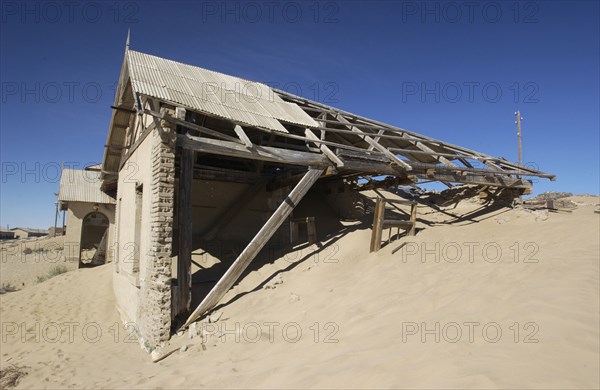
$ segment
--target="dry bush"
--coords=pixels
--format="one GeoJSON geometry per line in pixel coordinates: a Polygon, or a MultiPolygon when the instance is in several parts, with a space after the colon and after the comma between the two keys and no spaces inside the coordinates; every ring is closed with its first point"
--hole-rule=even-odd
{"type": "Polygon", "coordinates": [[[9,283],[3,283],[0,287],[0,294],[8,293],[10,292],[14,292],[18,290],[16,287],[9,283]]]}
{"type": "Polygon", "coordinates": [[[65,266],[61,265],[58,265],[54,267],[47,273],[47,275],[38,276],[36,280],[38,284],[58,275],[68,272],[68,270],[65,266]]]}
{"type": "Polygon", "coordinates": [[[27,367],[23,366],[12,365],[0,370],[0,389],[10,389],[16,387],[21,379],[23,377],[28,374],[27,367]]]}

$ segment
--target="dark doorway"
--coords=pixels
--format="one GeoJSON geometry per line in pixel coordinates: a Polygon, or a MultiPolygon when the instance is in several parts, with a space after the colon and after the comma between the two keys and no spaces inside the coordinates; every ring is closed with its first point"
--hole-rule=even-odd
{"type": "Polygon", "coordinates": [[[86,215],[83,221],[80,244],[80,248],[79,267],[89,267],[103,264],[105,263],[108,234],[109,220],[105,215],[99,212],[93,212],[86,215]]]}

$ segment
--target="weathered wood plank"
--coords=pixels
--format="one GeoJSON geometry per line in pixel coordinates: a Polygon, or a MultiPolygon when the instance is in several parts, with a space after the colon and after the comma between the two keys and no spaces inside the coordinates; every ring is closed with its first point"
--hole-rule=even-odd
{"type": "Polygon", "coordinates": [[[381,241],[385,208],[385,201],[378,197],[376,201],[372,230],[371,242],[370,245],[370,252],[376,252],[380,249],[381,245],[381,241]]]}
{"type": "MultiPolygon", "coordinates": [[[[381,138],[382,134],[383,136],[385,131],[386,130],[382,129],[378,131],[377,136],[373,139],[377,142],[379,142],[381,138]]],[[[374,150],[374,146],[372,145],[371,144],[367,150],[369,151],[373,151],[374,150]]]]}
{"type": "Polygon", "coordinates": [[[223,276],[189,317],[185,323],[184,328],[188,326],[198,318],[214,307],[233,285],[256,256],[281,225],[304,196],[325,170],[321,169],[310,168],[306,174],[294,188],[252,240],[242,252],[223,276]]]}
{"type": "Polygon", "coordinates": [[[177,140],[178,146],[206,153],[242,158],[280,163],[284,164],[319,167],[326,167],[331,165],[328,159],[321,154],[255,145],[253,149],[249,149],[239,143],[211,139],[186,135],[178,135],[177,140]]]}
{"type": "MultiPolygon", "coordinates": [[[[326,145],[322,144],[316,141],[315,144],[337,167],[343,167],[344,165],[343,161],[326,145]]],[[[308,128],[305,131],[306,137],[312,140],[319,141],[321,140],[308,128]]]]}
{"type": "Polygon", "coordinates": [[[417,209],[417,204],[413,204],[411,207],[410,221],[412,224],[411,228],[408,233],[410,236],[414,236],[416,233],[416,229],[417,209]]]}
{"type": "Polygon", "coordinates": [[[394,163],[402,167],[408,171],[412,170],[412,166],[400,159],[386,148],[369,136],[366,135],[357,128],[351,125],[351,123],[341,116],[337,118],[351,129],[354,132],[363,139],[370,145],[390,159],[392,163],[394,163]]]}
{"type": "Polygon", "coordinates": [[[180,149],[180,171],[178,187],[178,235],[179,241],[177,267],[177,285],[179,306],[177,309],[178,313],[188,312],[190,308],[191,298],[191,263],[192,241],[192,191],[193,177],[194,151],[189,149],[180,149]]]}
{"type": "Polygon", "coordinates": [[[412,225],[412,221],[398,220],[383,220],[382,224],[382,228],[384,229],[394,227],[402,228],[403,229],[410,229],[412,225]]]}
{"type": "Polygon", "coordinates": [[[151,110],[146,109],[143,111],[145,115],[146,114],[158,119],[163,119],[167,121],[181,126],[187,128],[219,138],[228,141],[238,143],[242,143],[239,139],[205,127],[177,118],[171,116],[165,113],[162,113],[151,110]]]}
{"type": "Polygon", "coordinates": [[[253,144],[246,134],[241,126],[237,125],[235,125],[234,130],[237,135],[242,142],[242,143],[246,145],[246,147],[251,148],[255,146],[253,144]]]}

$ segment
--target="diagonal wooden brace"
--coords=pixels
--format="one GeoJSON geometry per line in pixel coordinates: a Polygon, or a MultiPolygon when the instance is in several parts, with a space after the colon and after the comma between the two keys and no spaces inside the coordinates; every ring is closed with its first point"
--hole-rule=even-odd
{"type": "Polygon", "coordinates": [[[218,303],[234,284],[264,246],[290,214],[295,207],[325,170],[310,168],[304,176],[280,205],[265,224],[242,252],[223,276],[189,317],[182,327],[187,327],[198,318],[213,308],[218,303]]]}

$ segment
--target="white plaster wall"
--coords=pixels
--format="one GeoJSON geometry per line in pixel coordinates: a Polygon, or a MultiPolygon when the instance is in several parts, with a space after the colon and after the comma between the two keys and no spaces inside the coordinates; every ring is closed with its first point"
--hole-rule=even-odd
{"type": "Polygon", "coordinates": [[[152,177],[151,154],[153,139],[156,135],[153,133],[148,135],[125,164],[119,174],[117,201],[119,209],[117,233],[114,243],[116,250],[116,264],[113,284],[118,308],[124,321],[132,322],[137,320],[140,287],[144,282],[143,277],[148,258],[150,234],[151,186],[152,177]],[[136,186],[143,184],[141,230],[141,241],[136,249],[135,239],[136,186]],[[137,248],[140,252],[139,259],[139,273],[133,273],[134,259],[134,252],[137,248]]]}

